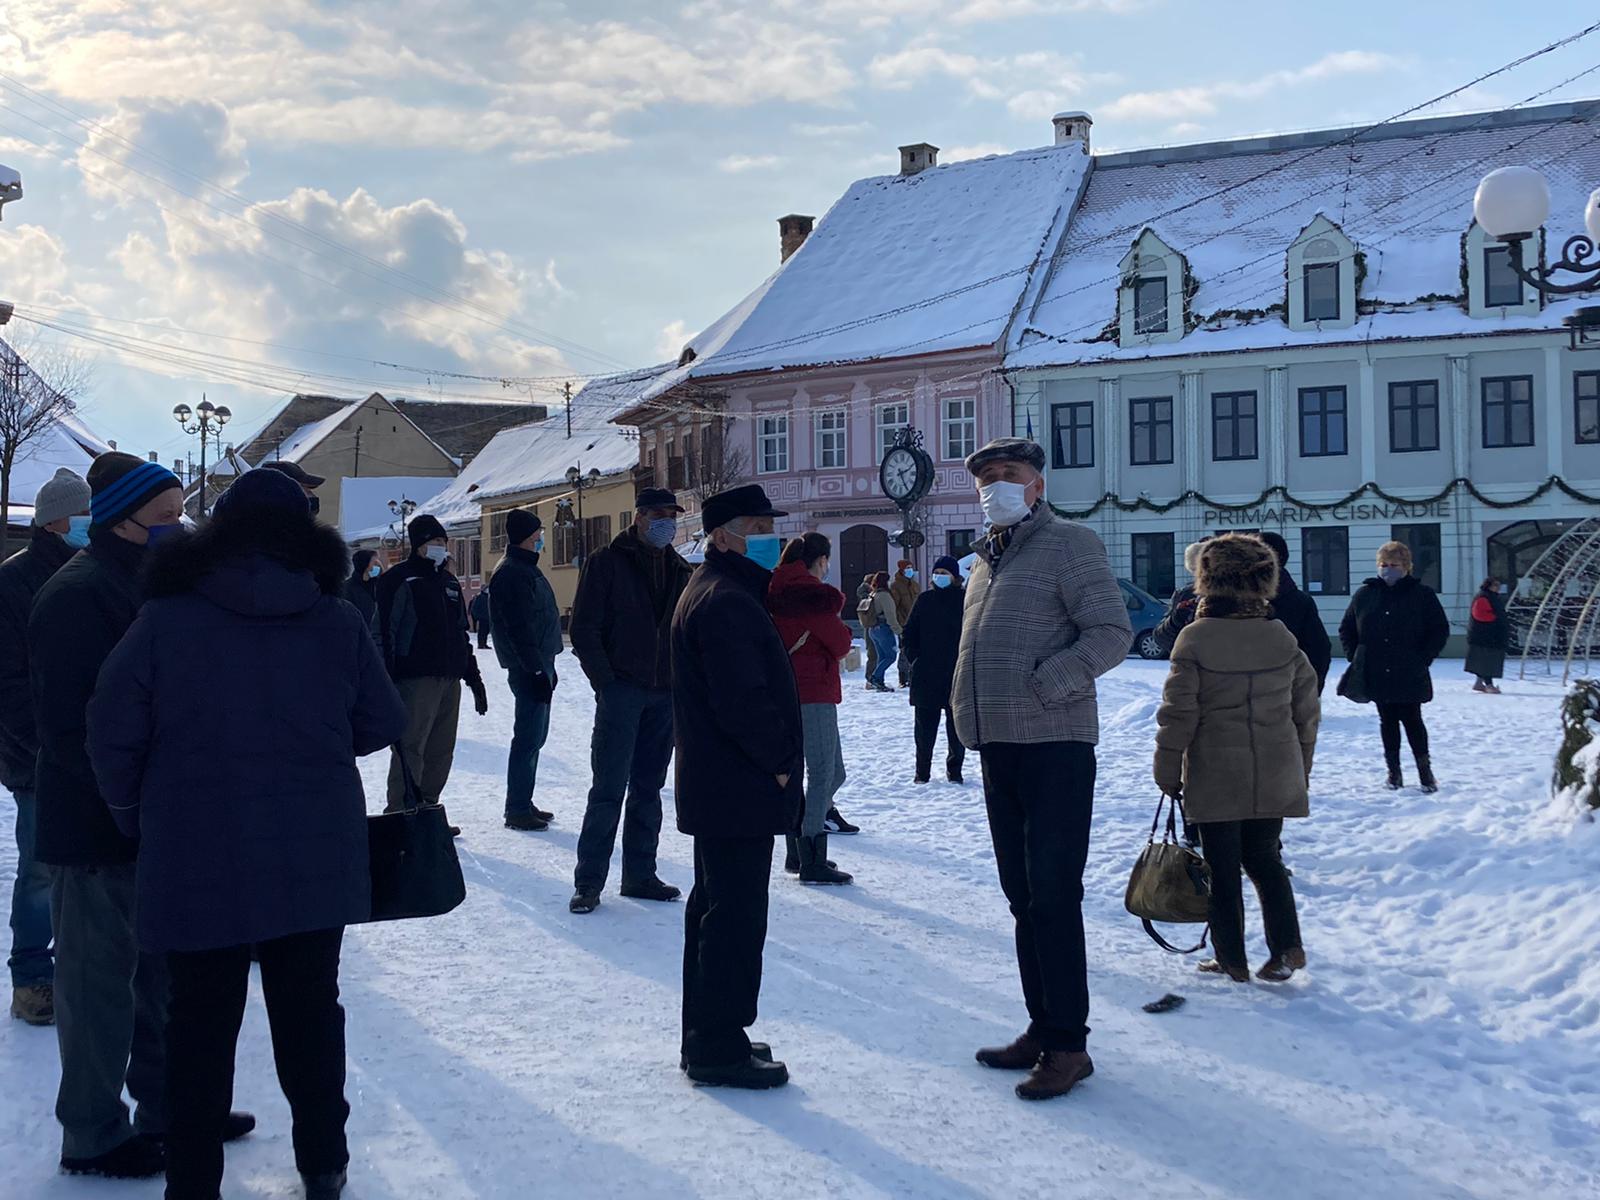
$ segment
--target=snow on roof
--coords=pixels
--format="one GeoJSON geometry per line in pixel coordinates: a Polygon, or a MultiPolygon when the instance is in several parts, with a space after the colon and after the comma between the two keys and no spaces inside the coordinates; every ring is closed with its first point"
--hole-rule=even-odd
{"type": "Polygon", "coordinates": [[[288,434],[268,458],[289,462],[297,462],[313,450],[347,419],[363,401],[352,401],[350,405],[321,420],[300,426],[288,434]]]}
{"type": "Polygon", "coordinates": [[[1463,236],[1471,223],[1473,194],[1482,175],[1497,167],[1519,162],[1539,168],[1549,180],[1553,199],[1547,253],[1554,258],[1565,236],[1580,231],[1584,202],[1600,173],[1600,101],[1405,122],[1342,145],[1354,129],[1098,157],[1062,247],[1058,267],[1029,315],[1017,323],[1008,368],[1115,358],[1139,358],[1381,337],[1439,336],[1558,326],[1575,302],[1551,305],[1537,318],[1471,319],[1460,306],[1463,236]],[[1317,215],[1324,215],[1351,237],[1366,260],[1360,300],[1410,308],[1363,317],[1355,329],[1295,333],[1277,313],[1252,319],[1229,315],[1284,303],[1286,251],[1317,215]],[[1114,340],[1097,340],[1116,317],[1120,263],[1146,226],[1186,259],[1198,288],[1190,306],[1203,325],[1176,343],[1120,348],[1114,340]],[[1158,216],[1197,199],[1202,202],[1168,217],[1158,216]]]}
{"type": "Polygon", "coordinates": [[[332,482],[339,488],[341,532],[348,538],[375,527],[387,525],[394,519],[387,502],[409,499],[423,505],[434,499],[453,480],[447,476],[406,477],[400,476],[372,476],[368,477],[346,477],[332,482]]]}
{"type": "Polygon", "coordinates": [[[953,163],[909,176],[876,177],[858,181],[838,200],[801,247],[774,275],[688,344],[693,360],[667,373],[643,396],[648,400],[687,379],[819,364],[863,361],[994,345],[1003,338],[1034,266],[1048,248],[1058,212],[1075,200],[1090,159],[1074,144],[953,163]]]}
{"type": "Polygon", "coordinates": [[[34,500],[40,488],[63,466],[85,477],[94,457],[111,450],[111,446],[90,431],[78,417],[69,414],[64,416],[41,434],[19,449],[10,480],[9,522],[16,524],[31,523],[34,500]]]}
{"type": "Polygon", "coordinates": [[[675,368],[675,363],[668,362],[591,379],[573,396],[573,419],[591,428],[598,422],[609,422],[616,416],[634,406],[641,396],[661,377],[675,368]]]}

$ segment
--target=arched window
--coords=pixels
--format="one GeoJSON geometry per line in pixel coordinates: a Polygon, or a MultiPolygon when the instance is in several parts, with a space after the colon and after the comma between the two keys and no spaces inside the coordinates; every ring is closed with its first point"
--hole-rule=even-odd
{"type": "Polygon", "coordinates": [[[1297,330],[1350,328],[1356,320],[1358,250],[1340,228],[1320,214],[1299,235],[1289,249],[1287,259],[1287,310],[1289,327],[1297,330]]]}
{"type": "Polygon", "coordinates": [[[1121,281],[1119,292],[1119,343],[1124,346],[1177,342],[1184,336],[1188,277],[1187,262],[1182,255],[1171,248],[1153,230],[1146,228],[1120,263],[1121,281]]]}

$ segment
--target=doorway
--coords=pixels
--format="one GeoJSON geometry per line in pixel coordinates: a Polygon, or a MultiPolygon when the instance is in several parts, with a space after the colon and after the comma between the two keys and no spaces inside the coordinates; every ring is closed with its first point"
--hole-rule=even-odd
{"type": "Polygon", "coordinates": [[[846,612],[853,615],[856,602],[856,594],[864,575],[888,570],[888,532],[877,525],[861,524],[846,528],[839,537],[840,587],[847,597],[846,612]]]}

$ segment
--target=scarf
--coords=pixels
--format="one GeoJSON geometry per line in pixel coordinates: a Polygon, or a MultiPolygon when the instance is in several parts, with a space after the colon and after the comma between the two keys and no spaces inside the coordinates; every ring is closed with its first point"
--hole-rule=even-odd
{"type": "Polygon", "coordinates": [[[1197,618],[1220,618],[1235,619],[1266,618],[1271,615],[1271,605],[1265,598],[1216,596],[1202,598],[1197,605],[1197,618]]]}

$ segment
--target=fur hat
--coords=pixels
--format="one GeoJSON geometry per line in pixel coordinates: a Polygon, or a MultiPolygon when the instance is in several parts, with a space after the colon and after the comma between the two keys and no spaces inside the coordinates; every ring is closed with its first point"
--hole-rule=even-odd
{"type": "Polygon", "coordinates": [[[1204,542],[1196,578],[1196,591],[1200,597],[1271,601],[1276,595],[1279,577],[1278,556],[1256,536],[1227,533],[1204,542]]]}

